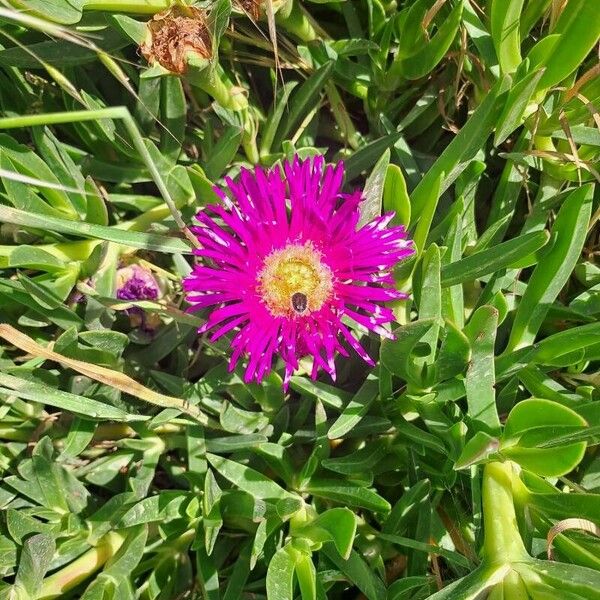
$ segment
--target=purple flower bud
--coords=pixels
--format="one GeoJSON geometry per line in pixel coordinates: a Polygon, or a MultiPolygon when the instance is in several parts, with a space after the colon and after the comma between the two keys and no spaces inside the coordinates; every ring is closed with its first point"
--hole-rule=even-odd
{"type": "Polygon", "coordinates": [[[154,300],[158,298],[160,291],[159,285],[154,277],[149,271],[138,265],[134,264],[117,270],[117,298],[121,300],[154,300]]]}

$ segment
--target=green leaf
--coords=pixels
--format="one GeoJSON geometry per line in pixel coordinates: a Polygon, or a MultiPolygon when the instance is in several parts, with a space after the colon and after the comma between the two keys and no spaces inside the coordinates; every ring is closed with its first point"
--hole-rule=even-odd
{"type": "MultiPolygon", "coordinates": [[[[462,285],[454,285],[456,286],[443,287],[441,291],[442,311],[443,317],[448,321],[454,324],[457,328],[462,329],[464,325],[465,314],[464,297],[464,291],[462,285]]],[[[461,215],[462,209],[452,219],[446,238],[446,243],[449,249],[442,255],[442,269],[449,264],[459,261],[462,255],[463,220],[461,215]]]]}
{"type": "Polygon", "coordinates": [[[385,455],[388,450],[387,446],[383,440],[379,440],[365,446],[365,447],[344,456],[333,458],[326,458],[321,461],[321,465],[327,469],[345,475],[351,475],[368,471],[385,455]]]}
{"type": "Polygon", "coordinates": [[[510,78],[506,77],[495,84],[475,111],[428,171],[411,194],[413,222],[423,213],[428,203],[432,188],[440,178],[444,175],[441,185],[441,192],[445,191],[457,178],[484,145],[496,124],[505,101],[506,92],[510,84],[510,78]]]}
{"type": "Polygon", "coordinates": [[[483,431],[477,431],[475,434],[465,445],[461,454],[453,467],[457,470],[463,469],[479,463],[485,461],[489,456],[497,453],[500,444],[497,438],[492,437],[483,431]]]}
{"type": "MultiPolygon", "coordinates": [[[[147,497],[131,506],[125,506],[121,514],[117,510],[115,515],[112,511],[108,516],[112,519],[116,517],[116,527],[121,528],[127,528],[146,523],[161,522],[167,522],[174,519],[182,518],[185,514],[185,509],[190,500],[188,493],[180,490],[162,491],[155,495],[147,497]]],[[[106,520],[106,515],[97,515],[97,518],[104,517],[106,520]]],[[[112,507],[105,505],[107,510],[112,507]]]]}
{"type": "Polygon", "coordinates": [[[509,92],[504,109],[499,118],[494,138],[494,145],[498,146],[506,140],[510,134],[518,128],[522,123],[523,118],[530,101],[544,72],[543,68],[527,74],[519,81],[515,83],[509,92]]]}
{"type": "Polygon", "coordinates": [[[545,71],[538,84],[538,89],[544,90],[556,85],[573,72],[583,61],[593,48],[600,38],[600,15],[594,3],[587,0],[575,0],[568,3],[564,8],[559,18],[553,33],[560,35],[560,39],[554,44],[551,54],[544,63],[545,71]]]}
{"type": "Polygon", "coordinates": [[[174,77],[165,77],[161,79],[161,121],[164,127],[161,133],[161,138],[160,149],[163,154],[173,160],[176,160],[181,151],[185,133],[186,123],[186,115],[187,111],[186,100],[181,79],[174,77]]]}
{"type": "Polygon", "coordinates": [[[181,239],[171,238],[157,234],[136,232],[88,223],[78,222],[47,216],[40,216],[6,206],[0,206],[0,221],[13,224],[67,234],[77,237],[106,240],[133,247],[168,253],[179,253],[190,254],[191,250],[188,244],[181,239]]]}
{"type": "Polygon", "coordinates": [[[296,81],[289,81],[283,85],[274,101],[272,109],[266,121],[262,132],[260,148],[260,156],[267,156],[271,150],[274,138],[288,103],[290,94],[299,83],[296,81]]]}
{"type": "Polygon", "coordinates": [[[600,334],[600,323],[591,323],[589,324],[575,327],[559,332],[548,337],[539,342],[533,355],[532,360],[540,364],[544,364],[551,365],[565,355],[584,349],[598,342],[600,334]]]}
{"type": "Polygon", "coordinates": [[[242,490],[250,494],[256,498],[265,499],[286,499],[294,496],[285,490],[273,481],[255,470],[231,460],[211,454],[207,454],[207,459],[216,471],[225,478],[242,490]]]}
{"type": "Polygon", "coordinates": [[[456,262],[450,263],[442,268],[442,285],[446,287],[474,280],[508,267],[546,245],[550,237],[546,231],[536,231],[512,239],[466,257],[456,262]]]}
{"type": "Polygon", "coordinates": [[[147,28],[145,24],[126,15],[116,14],[108,14],[107,19],[111,22],[134,42],[135,44],[140,45],[144,42],[146,36],[147,28]]]}
{"type": "Polygon", "coordinates": [[[377,378],[371,374],[367,378],[361,387],[345,407],[340,415],[332,425],[327,434],[328,439],[337,439],[342,437],[357,425],[366,413],[373,402],[377,397],[379,389],[377,378]]]}
{"type": "Polygon", "coordinates": [[[507,348],[507,352],[529,345],[533,342],[550,307],[569,278],[582,250],[591,213],[594,186],[584,185],[569,194],[562,206],[552,229],[553,245],[540,259],[529,281],[516,312],[507,348]]]}
{"type": "Polygon", "coordinates": [[[464,2],[463,19],[463,24],[467,32],[480,54],[486,67],[492,71],[497,77],[498,73],[498,61],[492,37],[485,27],[476,11],[473,7],[470,0],[464,2]]]}
{"type": "Polygon", "coordinates": [[[384,366],[391,372],[406,381],[421,385],[421,379],[418,375],[415,377],[414,359],[411,355],[419,342],[432,328],[436,324],[434,319],[420,320],[401,327],[394,331],[395,340],[390,340],[386,339],[382,342],[380,354],[380,358],[384,366]]]}
{"type": "Polygon", "coordinates": [[[419,290],[420,297],[418,298],[419,310],[419,317],[423,320],[429,319],[434,321],[432,328],[421,338],[420,343],[429,346],[429,351],[424,351],[419,356],[417,363],[421,365],[429,365],[433,362],[433,358],[435,354],[439,333],[439,323],[441,319],[441,299],[440,276],[440,252],[437,244],[432,244],[423,255],[421,263],[422,274],[422,282],[416,286],[419,290]]]}
{"type": "Polygon", "coordinates": [[[207,555],[211,555],[223,522],[221,516],[219,502],[222,495],[222,492],[210,468],[206,473],[204,486],[203,507],[203,521],[205,537],[205,547],[207,555]]]}
{"type": "Polygon", "coordinates": [[[492,0],[491,4],[490,15],[491,34],[499,61],[500,66],[503,73],[513,73],[521,62],[521,57],[520,44],[521,46],[519,23],[524,0],[492,0]]]}
{"type": "Polygon", "coordinates": [[[455,5],[451,12],[439,27],[431,39],[422,44],[417,45],[418,50],[405,58],[400,59],[400,65],[399,72],[407,79],[412,80],[419,79],[427,75],[437,66],[449,49],[456,36],[461,19],[463,7],[463,1],[459,0],[455,5]]]}
{"type": "Polygon", "coordinates": [[[319,399],[327,406],[334,409],[339,412],[352,399],[352,394],[346,391],[325,383],[318,381],[313,381],[307,378],[296,376],[292,376],[290,386],[294,390],[314,400],[319,399]]]}
{"type": "Polygon", "coordinates": [[[17,172],[25,176],[34,178],[50,185],[40,188],[40,194],[45,198],[49,205],[70,219],[77,219],[78,215],[66,192],[61,189],[61,183],[54,173],[40,157],[27,147],[18,143],[12,138],[5,134],[0,134],[0,157],[4,166],[6,158],[13,165],[17,172]]]}
{"type": "Polygon", "coordinates": [[[334,508],[326,511],[306,526],[299,530],[298,534],[307,537],[313,541],[320,542],[331,540],[342,558],[349,559],[356,533],[357,523],[356,518],[353,512],[347,508],[334,508]]]}
{"type": "Polygon", "coordinates": [[[334,64],[330,61],[316,71],[303,83],[294,91],[289,102],[288,109],[284,119],[280,121],[277,133],[273,136],[273,140],[269,147],[273,150],[280,150],[282,142],[288,138],[290,133],[294,130],[314,107],[317,102],[318,97],[329,76],[334,64]]]}
{"type": "MultiPolygon", "coordinates": [[[[219,592],[219,572],[215,564],[214,558],[208,555],[205,549],[201,546],[195,548],[196,552],[196,564],[198,571],[198,580],[202,593],[202,597],[208,600],[220,600],[221,596],[219,592]]],[[[202,525],[197,529],[197,535],[206,539],[207,535],[206,530],[202,536],[202,525]]]]}
{"type": "Polygon", "coordinates": [[[402,135],[399,133],[395,132],[376,139],[362,146],[349,157],[345,162],[345,175],[346,181],[351,181],[377,162],[385,151],[393,146],[402,135]]]}
{"type": "Polygon", "coordinates": [[[148,527],[145,525],[139,525],[128,530],[126,537],[116,554],[110,558],[103,570],[102,576],[116,578],[116,579],[129,577],[142,558],[145,550],[148,536],[148,527]]]}
{"type": "Polygon", "coordinates": [[[385,212],[394,212],[395,216],[392,220],[392,225],[403,225],[407,228],[410,224],[411,210],[411,206],[406,183],[401,168],[393,164],[388,165],[385,177],[383,193],[383,207],[385,212]]]}
{"type": "Polygon", "coordinates": [[[524,468],[541,476],[552,477],[563,475],[574,469],[584,456],[586,442],[567,443],[559,449],[539,447],[546,441],[554,438],[565,430],[569,431],[587,426],[585,420],[574,411],[555,402],[534,398],[518,403],[508,415],[501,441],[500,453],[508,458],[518,463],[524,468]]]}
{"type": "Polygon", "coordinates": [[[470,565],[469,561],[459,553],[447,550],[438,546],[421,542],[405,537],[387,534],[379,534],[378,537],[383,540],[403,547],[409,548],[423,552],[439,554],[448,560],[460,566],[468,568],[470,565]]]}
{"type": "Polygon", "coordinates": [[[56,546],[54,538],[50,534],[40,533],[27,538],[24,543],[19,562],[19,566],[14,585],[18,598],[21,590],[24,594],[26,598],[37,598],[42,585],[43,578],[46,572],[49,568],[55,552],[56,546]]]}
{"type": "Polygon", "coordinates": [[[306,487],[304,491],[315,496],[351,506],[363,508],[377,512],[386,512],[390,510],[390,504],[377,493],[369,489],[347,481],[331,479],[316,479],[314,477],[306,487]]]}
{"type": "Polygon", "coordinates": [[[351,551],[350,557],[346,560],[339,555],[333,544],[325,544],[322,549],[323,554],[346,576],[349,581],[359,589],[366,596],[368,600],[380,600],[385,597],[385,586],[379,577],[374,573],[356,551],[351,551]]]}
{"type": "Polygon", "coordinates": [[[310,555],[303,553],[301,553],[297,560],[295,569],[301,593],[302,600],[317,600],[316,570],[310,555]]]}
{"type": "Polygon", "coordinates": [[[364,199],[361,205],[361,214],[358,225],[359,228],[381,215],[383,192],[384,194],[384,185],[386,177],[386,172],[389,166],[390,152],[389,148],[384,151],[374,167],[365,184],[363,193],[364,199]]]}
{"type": "Polygon", "coordinates": [[[498,435],[500,428],[500,423],[496,406],[495,392],[494,350],[498,320],[498,311],[490,306],[482,306],[473,314],[465,330],[471,346],[472,355],[465,379],[465,386],[467,398],[468,412],[471,424],[476,431],[482,431],[493,436],[498,435]]]}
{"type": "MultiPolygon", "coordinates": [[[[566,595],[571,593],[582,600],[598,600],[600,596],[600,574],[597,570],[575,565],[549,561],[534,560],[533,565],[534,576],[532,579],[534,583],[538,583],[541,578],[543,585],[543,592],[552,596],[570,597],[566,595]]],[[[534,587],[532,593],[540,593],[534,587]]]]}
{"type": "Polygon", "coordinates": [[[49,252],[33,246],[24,245],[20,245],[11,252],[6,266],[9,268],[16,268],[23,267],[31,269],[40,270],[56,273],[63,271],[65,268],[65,263],[49,252]]]}
{"type": "Polygon", "coordinates": [[[467,336],[451,323],[447,321],[441,333],[441,346],[435,361],[435,381],[439,383],[450,379],[464,372],[471,357],[471,347],[467,336]]]}
{"type": "Polygon", "coordinates": [[[288,544],[277,551],[269,563],[266,580],[266,587],[269,600],[293,600],[294,596],[293,592],[294,588],[294,573],[299,556],[288,544]]]}
{"type": "Polygon", "coordinates": [[[81,396],[55,389],[47,385],[0,372],[0,385],[4,388],[3,393],[8,393],[24,399],[32,400],[41,404],[53,406],[93,419],[106,419],[120,421],[136,421],[145,420],[150,417],[139,415],[131,415],[120,408],[114,407],[94,399],[81,396]]]}
{"type": "Polygon", "coordinates": [[[561,520],[569,518],[577,518],[590,520],[597,523],[600,519],[600,494],[595,494],[587,493],[583,494],[549,493],[540,493],[530,492],[527,497],[528,505],[534,510],[554,519],[561,520]]]}
{"type": "Polygon", "coordinates": [[[243,132],[242,130],[234,127],[228,127],[219,139],[212,150],[211,155],[208,159],[205,165],[205,171],[208,178],[212,180],[218,179],[224,172],[228,164],[232,161],[236,154],[241,143],[243,132]]]}
{"type": "Polygon", "coordinates": [[[81,19],[82,13],[82,9],[86,0],[52,0],[52,3],[47,0],[28,0],[27,5],[27,10],[40,17],[62,24],[72,24],[76,23],[81,19]]]}
{"type": "Polygon", "coordinates": [[[64,442],[64,446],[58,460],[74,458],[84,451],[92,440],[98,424],[93,421],[75,417],[71,426],[67,437],[64,442]]]}

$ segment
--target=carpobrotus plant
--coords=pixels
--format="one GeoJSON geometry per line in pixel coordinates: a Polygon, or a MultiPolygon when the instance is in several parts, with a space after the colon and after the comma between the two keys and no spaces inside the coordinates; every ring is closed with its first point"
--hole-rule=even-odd
{"type": "Polygon", "coordinates": [[[600,153],[599,0],[0,0],[0,600],[600,600],[600,237],[600,153]]]}
{"type": "Polygon", "coordinates": [[[245,380],[260,382],[271,369],[274,357],[280,356],[285,364],[285,385],[296,368],[300,358],[309,354],[313,361],[312,378],[322,369],[335,379],[335,354],[347,355],[349,347],[370,364],[375,364],[359,343],[356,328],[362,328],[382,336],[392,337],[384,326],[394,320],[393,311],[382,304],[406,296],[394,288],[391,271],[396,264],[414,253],[403,226],[389,226],[394,214],[387,214],[359,227],[361,192],[343,193],[341,189],[344,173],[343,165],[326,166],[322,156],[302,161],[296,156],[293,161],[272,169],[242,170],[239,183],[227,178],[230,197],[221,189],[216,189],[224,205],[210,205],[196,216],[200,226],[192,228],[202,246],[194,252],[202,261],[184,281],[188,301],[197,310],[210,307],[207,321],[199,332],[214,330],[211,337],[213,341],[234,330],[230,368],[243,356],[248,358],[245,380]]]}

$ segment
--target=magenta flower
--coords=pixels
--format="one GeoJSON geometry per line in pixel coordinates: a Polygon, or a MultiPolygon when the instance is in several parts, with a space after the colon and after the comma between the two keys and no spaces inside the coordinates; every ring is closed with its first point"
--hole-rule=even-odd
{"type": "Polygon", "coordinates": [[[302,357],[309,355],[313,358],[312,379],[322,369],[335,379],[335,358],[338,353],[347,357],[349,347],[370,365],[375,364],[360,344],[354,331],[358,326],[386,337],[392,336],[384,326],[393,320],[393,312],[382,303],[407,297],[394,288],[391,271],[395,264],[414,253],[403,226],[388,226],[394,214],[385,214],[358,229],[361,192],[342,193],[343,164],[325,167],[322,156],[303,161],[297,157],[283,168],[242,170],[239,183],[226,178],[231,198],[221,189],[215,188],[224,205],[209,205],[195,217],[201,226],[192,228],[202,246],[195,251],[202,261],[182,283],[193,310],[213,307],[206,323],[198,332],[212,331],[211,341],[233,331],[231,370],[243,356],[248,358],[244,380],[260,382],[272,367],[274,357],[280,356],[285,364],[285,387],[302,357]]]}

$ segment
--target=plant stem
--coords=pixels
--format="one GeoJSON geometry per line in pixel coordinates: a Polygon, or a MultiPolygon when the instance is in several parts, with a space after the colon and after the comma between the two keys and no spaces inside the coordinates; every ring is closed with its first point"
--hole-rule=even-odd
{"type": "Polygon", "coordinates": [[[110,12],[124,12],[138,14],[154,14],[167,9],[171,6],[172,2],[168,0],[87,0],[83,6],[84,10],[88,10],[110,12]]]}
{"type": "Polygon", "coordinates": [[[243,89],[233,85],[226,77],[225,73],[218,69],[213,73],[207,74],[204,70],[195,72],[191,69],[187,77],[191,85],[199,88],[214,98],[218,104],[227,109],[234,111],[240,111],[248,108],[248,101],[243,89]]]}
{"type": "Polygon", "coordinates": [[[260,156],[256,142],[256,137],[245,130],[242,137],[242,146],[246,155],[246,156],[251,164],[258,164],[260,161],[260,156]]]}
{"type": "Polygon", "coordinates": [[[98,544],[62,569],[45,579],[38,596],[35,596],[40,600],[49,600],[60,597],[86,579],[101,568],[120,548],[125,538],[122,534],[115,532],[109,532],[99,540],[98,544]]]}
{"type": "Polygon", "coordinates": [[[302,7],[294,0],[290,11],[286,15],[279,11],[276,15],[276,23],[303,42],[309,42],[324,37],[328,37],[326,34],[302,7]]]}
{"type": "Polygon", "coordinates": [[[354,125],[347,111],[343,101],[334,83],[330,81],[326,85],[326,92],[330,105],[332,114],[339,128],[342,139],[345,142],[354,150],[358,149],[361,144],[361,137],[354,125]]]}
{"type": "Polygon", "coordinates": [[[487,463],[484,468],[482,490],[484,529],[484,542],[483,551],[484,559],[492,563],[498,563],[505,564],[521,560],[525,560],[529,557],[518,529],[513,493],[514,470],[514,463],[507,461],[487,463]]]}

